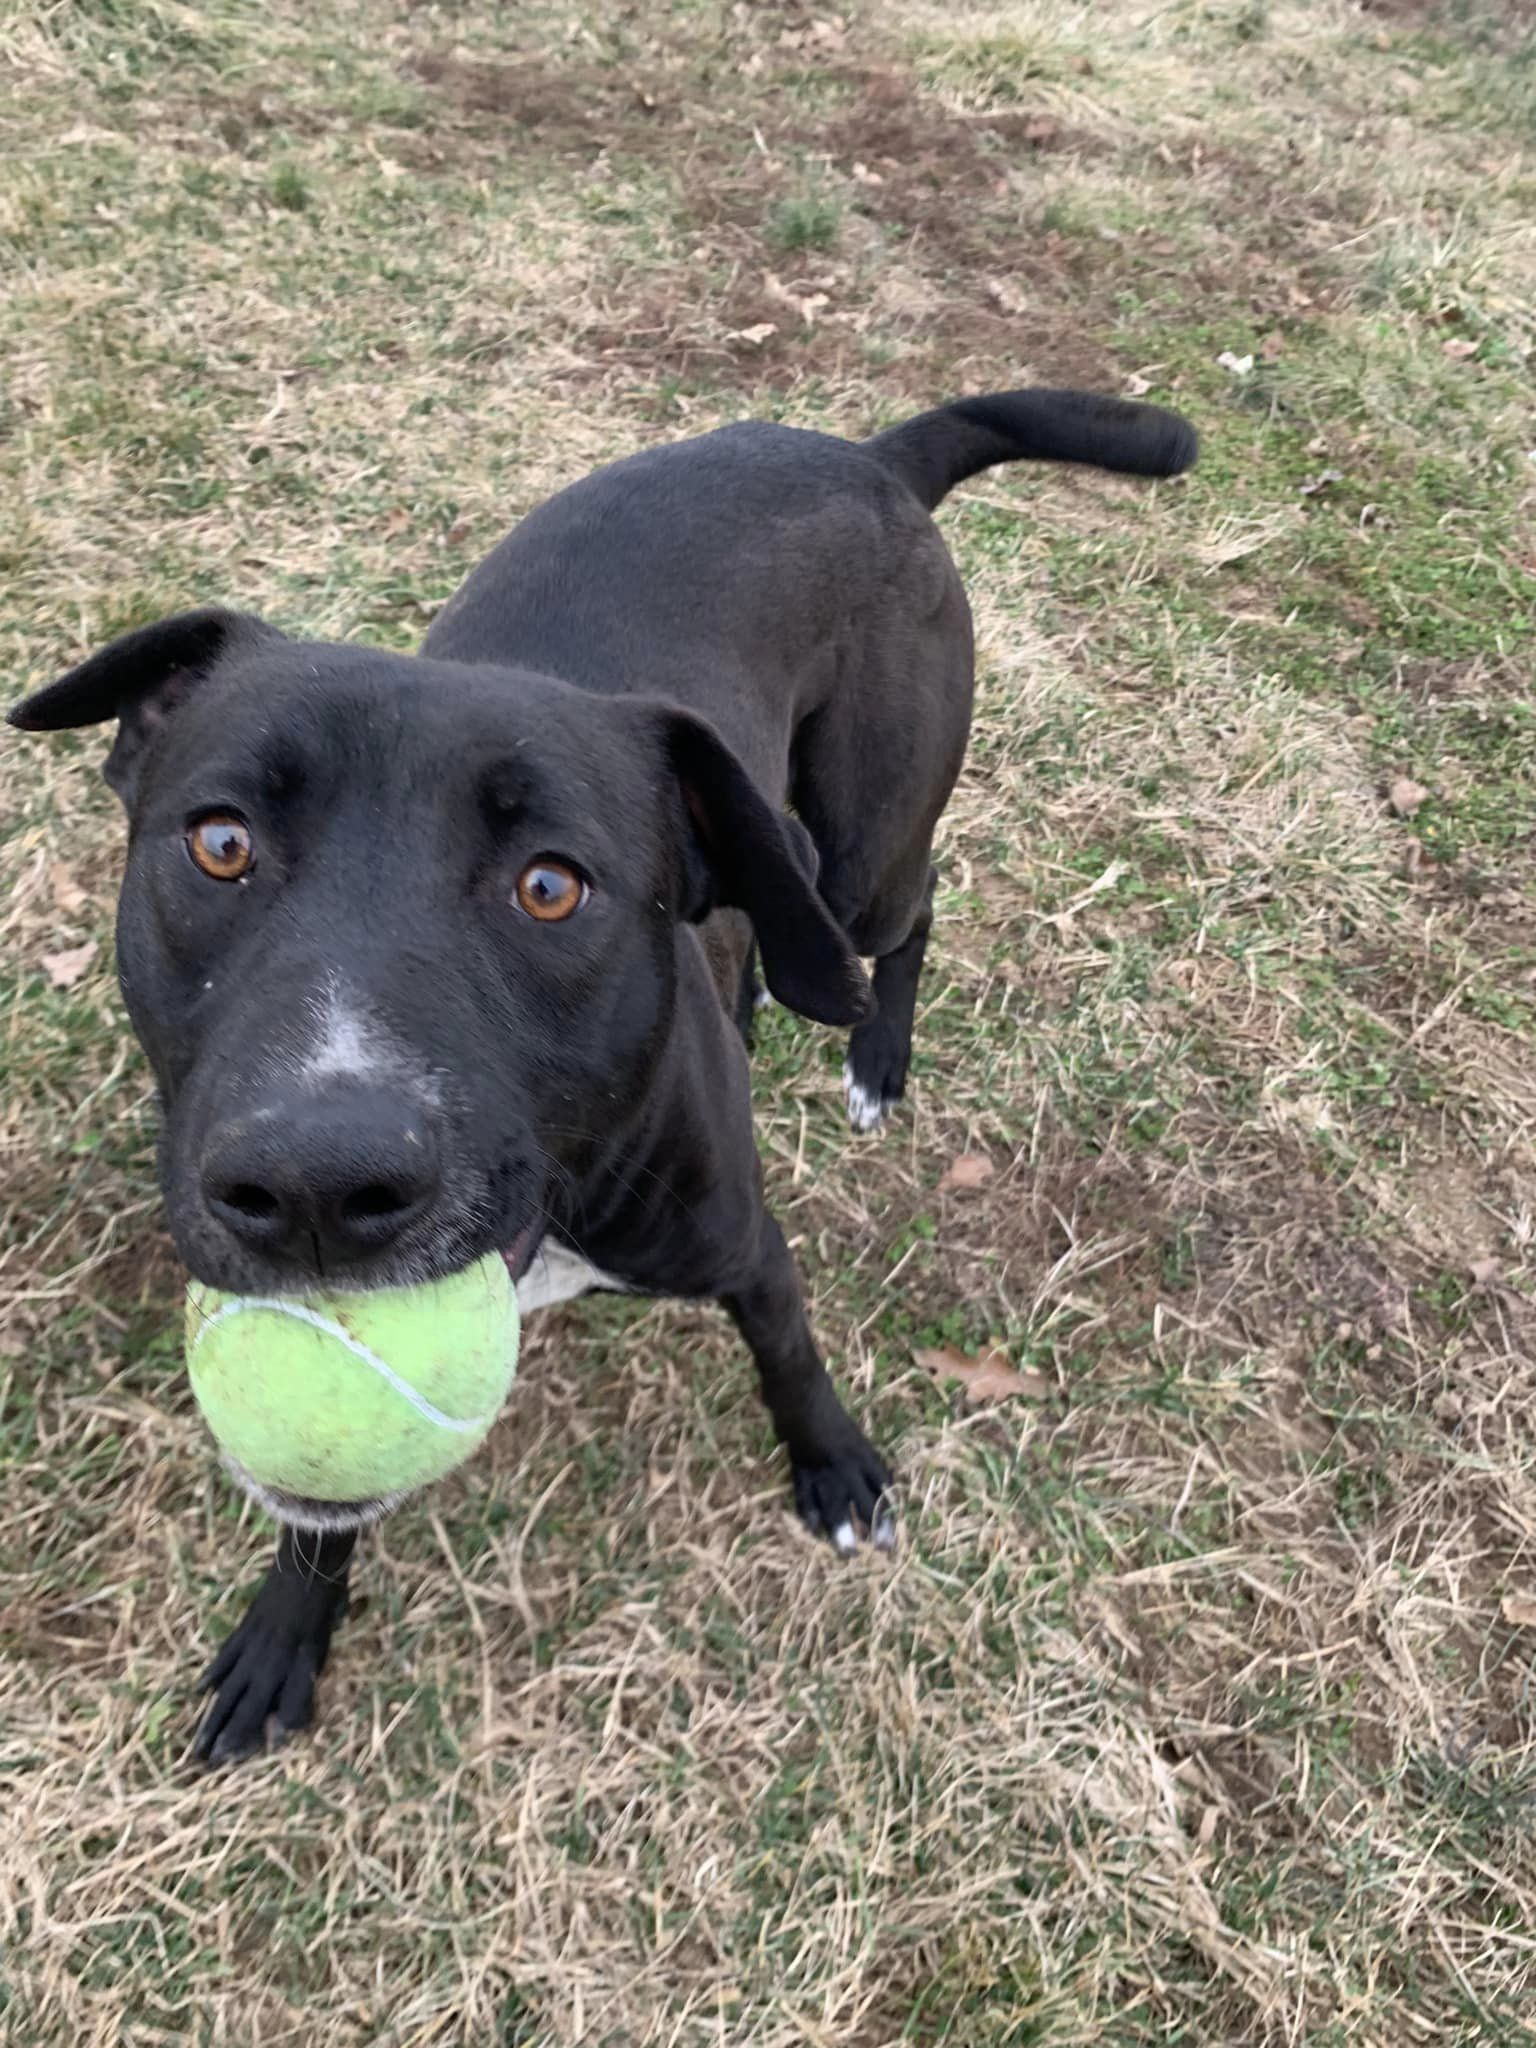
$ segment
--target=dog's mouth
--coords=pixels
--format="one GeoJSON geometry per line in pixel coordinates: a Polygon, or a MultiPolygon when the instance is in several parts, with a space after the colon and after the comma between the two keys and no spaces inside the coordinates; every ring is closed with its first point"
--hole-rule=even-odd
{"type": "Polygon", "coordinates": [[[546,1228],[543,1218],[536,1218],[522,1229],[502,1253],[514,1285],[526,1275],[540,1247],[546,1228]]]}
{"type": "MultiPolygon", "coordinates": [[[[410,1488],[371,1498],[341,1502],[296,1495],[257,1479],[238,1459],[226,1451],[222,1453],[224,1464],[237,1487],[280,1524],[294,1528],[326,1532],[357,1532],[382,1520],[419,1490],[410,1488]]],[[[514,1284],[528,1272],[546,1232],[542,1219],[536,1219],[524,1227],[502,1254],[514,1284]]]]}

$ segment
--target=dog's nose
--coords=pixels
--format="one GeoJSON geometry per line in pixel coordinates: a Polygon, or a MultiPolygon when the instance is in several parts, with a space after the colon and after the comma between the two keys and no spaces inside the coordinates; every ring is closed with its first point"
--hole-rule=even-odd
{"type": "Polygon", "coordinates": [[[351,1091],[288,1105],[260,1105],[214,1131],[205,1154],[201,1185],[209,1210],[245,1247],[327,1271],[387,1247],[431,1206],[442,1185],[437,1148],[423,1115],[378,1092],[351,1091]]]}

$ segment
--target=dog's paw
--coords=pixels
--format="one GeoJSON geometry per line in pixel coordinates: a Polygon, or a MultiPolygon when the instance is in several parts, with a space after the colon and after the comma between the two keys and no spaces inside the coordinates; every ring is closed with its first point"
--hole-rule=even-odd
{"type": "Polygon", "coordinates": [[[857,1074],[849,1061],[843,1068],[843,1081],[849,1121],[854,1130],[865,1133],[874,1131],[880,1126],[889,1108],[900,1099],[900,1092],[886,1093],[877,1085],[870,1085],[857,1074]]]}
{"type": "Polygon", "coordinates": [[[289,1734],[308,1727],[314,1718],[315,1687],[326,1662],[332,1632],[348,1608],[345,1581],[300,1578],[275,1572],[270,1574],[247,1612],[200,1680],[198,1691],[215,1693],[194,1739],[193,1754],[199,1761],[216,1766],[235,1762],[259,1750],[278,1747],[289,1734]]]}
{"type": "Polygon", "coordinates": [[[823,1457],[791,1456],[796,1507],[802,1520],[811,1533],[825,1535],[840,1555],[851,1556],[858,1547],[861,1531],[877,1550],[895,1549],[896,1523],[889,1502],[891,1475],[873,1448],[858,1430],[852,1430],[846,1442],[823,1457]]]}

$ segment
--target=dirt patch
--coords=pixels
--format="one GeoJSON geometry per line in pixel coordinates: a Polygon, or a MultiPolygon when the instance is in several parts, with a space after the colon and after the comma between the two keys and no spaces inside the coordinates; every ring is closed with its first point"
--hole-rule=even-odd
{"type": "Polygon", "coordinates": [[[449,118],[431,134],[411,139],[402,153],[424,162],[450,160],[456,134],[523,136],[536,143],[541,155],[575,153],[594,156],[609,148],[647,155],[680,116],[665,77],[585,60],[553,65],[536,52],[514,61],[475,61],[447,51],[425,50],[408,60],[406,75],[436,90],[449,118]]]}
{"type": "MultiPolygon", "coordinates": [[[[1119,379],[1108,352],[1062,312],[1010,316],[990,311],[984,303],[950,302],[931,314],[885,322],[869,303],[807,323],[773,287],[786,281],[767,268],[731,283],[720,296],[684,303],[654,288],[622,318],[604,317],[582,329],[578,340],[590,364],[575,374],[605,380],[616,370],[642,373],[660,382],[745,390],[788,390],[812,378],[837,380],[877,371],[882,393],[922,400],[972,385],[1025,382],[1033,375],[1064,383],[1091,384],[1119,379]]],[[[813,297],[817,280],[791,277],[785,288],[813,297]]]]}
{"type": "Polygon", "coordinates": [[[606,175],[637,166],[675,171],[679,193],[673,224],[687,255],[654,257],[601,307],[572,312],[577,381],[637,375],[652,383],[769,390],[874,370],[892,395],[1023,380],[1117,384],[1121,369],[1107,344],[1122,296],[1172,289],[1270,324],[1325,309],[1334,296],[1327,223],[1354,202],[1292,191],[1274,166],[1198,140],[1179,151],[1111,137],[1029,105],[963,113],[924,89],[915,76],[842,39],[815,67],[821,112],[804,105],[802,66],[793,48],[758,46],[752,86],[734,70],[717,96],[700,97],[700,78],[674,64],[552,62],[541,54],[492,63],[431,49],[411,57],[406,72],[440,97],[443,118],[426,131],[390,131],[389,152],[414,168],[431,169],[523,136],[545,157],[585,160],[606,175]],[[1115,158],[1156,184],[1177,185],[1183,207],[1194,184],[1212,227],[1212,247],[1190,249],[1147,230],[1053,224],[1043,169],[1115,158]]]}
{"type": "Polygon", "coordinates": [[[442,116],[427,130],[389,130],[388,153],[412,168],[429,171],[525,137],[542,158],[583,159],[602,177],[663,166],[678,179],[675,233],[689,244],[685,257],[648,257],[643,275],[624,276],[603,305],[571,312],[576,380],[609,381],[627,372],[661,384],[784,389],[810,378],[843,378],[876,364],[883,390],[925,394],[971,381],[1016,381],[1026,371],[1060,381],[1116,381],[1101,335],[1110,327],[1109,281],[1095,243],[1042,226],[1033,168],[1048,158],[1081,158],[1104,151],[1103,140],[1037,109],[1011,108],[968,118],[923,92],[914,77],[841,48],[817,67],[819,91],[835,104],[825,119],[811,114],[796,88],[803,68],[792,47],[766,44],[749,94],[734,74],[717,97],[700,98],[700,78],[669,63],[552,62],[541,54],[490,63],[431,48],[410,58],[405,72],[439,98],[442,116]],[[826,212],[807,229],[817,247],[796,248],[796,223],[784,213],[809,191],[826,212]]]}
{"type": "Polygon", "coordinates": [[[1477,702],[1488,699],[1528,696],[1530,673],[1513,659],[1480,654],[1472,657],[1407,657],[1398,663],[1394,681],[1418,701],[1431,703],[1446,700],[1477,702]]]}
{"type": "Polygon", "coordinates": [[[848,100],[843,112],[815,125],[792,112],[775,128],[743,114],[694,133],[679,225],[692,243],[688,268],[650,281],[641,299],[624,294],[625,318],[595,321],[580,338],[601,371],[622,367],[686,383],[700,378],[721,386],[786,388],[812,376],[842,378],[877,365],[883,390],[925,395],[969,382],[1015,382],[1028,370],[1063,381],[1115,380],[1110,353],[1100,339],[1110,321],[1091,249],[1030,220],[1036,204],[1019,165],[1051,151],[1090,147],[1089,139],[1044,118],[1011,112],[982,124],[956,116],[896,71],[849,68],[839,75],[848,100]],[[785,246],[784,209],[807,186],[822,197],[826,246],[812,252],[785,246]],[[714,294],[684,299],[684,275],[696,282],[701,248],[725,279],[714,294]]]}

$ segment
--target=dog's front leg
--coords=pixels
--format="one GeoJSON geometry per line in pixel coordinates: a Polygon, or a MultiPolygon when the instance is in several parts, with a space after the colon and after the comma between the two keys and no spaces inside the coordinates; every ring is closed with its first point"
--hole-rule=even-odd
{"type": "Polygon", "coordinates": [[[199,1690],[215,1693],[195,1740],[194,1753],[202,1761],[218,1764],[234,1761],[312,1722],[315,1686],[326,1661],[332,1632],[347,1610],[349,1565],[357,1539],[356,1530],[324,1531],[284,1527],[274,1563],[247,1612],[200,1681],[199,1690]]]}
{"type": "Polygon", "coordinates": [[[759,1265],[746,1286],[723,1299],[755,1358],[764,1399],[791,1460],[796,1507],[810,1530],[826,1534],[841,1554],[855,1550],[860,1524],[878,1548],[894,1547],[895,1523],[885,1496],[892,1482],[883,1461],[841,1405],[811,1334],[794,1260],[777,1224],[766,1214],[761,1221],[759,1265]]]}

